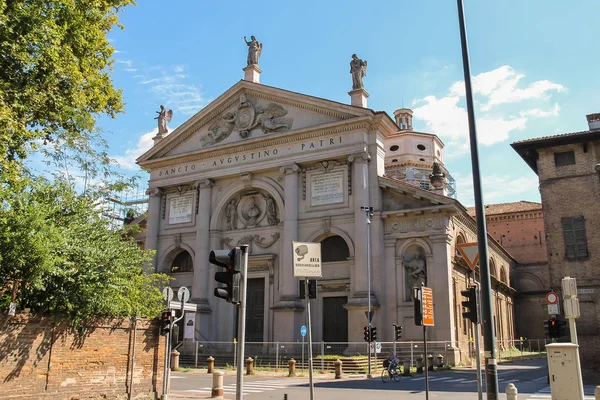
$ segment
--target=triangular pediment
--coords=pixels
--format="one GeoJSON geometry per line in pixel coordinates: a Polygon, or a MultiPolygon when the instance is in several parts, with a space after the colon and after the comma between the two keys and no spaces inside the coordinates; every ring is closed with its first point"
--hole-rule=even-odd
{"type": "Polygon", "coordinates": [[[240,81],[164,138],[139,158],[138,162],[142,164],[154,160],[192,154],[199,152],[208,152],[219,146],[271,137],[314,129],[329,129],[341,124],[346,124],[352,121],[367,120],[375,114],[372,110],[340,103],[246,81],[240,81]]]}
{"type": "Polygon", "coordinates": [[[447,196],[440,195],[428,190],[423,189],[395,179],[384,177],[379,177],[379,183],[382,193],[383,212],[394,214],[406,214],[447,211],[456,212],[464,211],[464,207],[456,200],[447,196]]]}

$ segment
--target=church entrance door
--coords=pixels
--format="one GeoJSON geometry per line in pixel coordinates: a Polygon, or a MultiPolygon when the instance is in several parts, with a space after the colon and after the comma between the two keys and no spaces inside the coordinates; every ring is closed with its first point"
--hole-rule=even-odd
{"type": "Polygon", "coordinates": [[[344,306],[348,302],[348,298],[344,296],[345,297],[323,297],[323,341],[332,342],[348,342],[348,313],[344,306]]]}
{"type": "Polygon", "coordinates": [[[265,278],[252,278],[247,280],[247,294],[246,298],[247,302],[246,317],[246,335],[245,340],[248,342],[263,342],[264,326],[265,278]]]}

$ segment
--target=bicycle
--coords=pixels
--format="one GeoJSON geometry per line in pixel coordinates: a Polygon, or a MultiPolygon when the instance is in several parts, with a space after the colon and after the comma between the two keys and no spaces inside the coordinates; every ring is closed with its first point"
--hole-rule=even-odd
{"type": "Polygon", "coordinates": [[[398,371],[398,367],[396,363],[395,363],[390,366],[390,367],[382,369],[382,376],[381,374],[382,382],[386,383],[392,379],[396,382],[399,382],[401,378],[400,372],[398,371]]]}

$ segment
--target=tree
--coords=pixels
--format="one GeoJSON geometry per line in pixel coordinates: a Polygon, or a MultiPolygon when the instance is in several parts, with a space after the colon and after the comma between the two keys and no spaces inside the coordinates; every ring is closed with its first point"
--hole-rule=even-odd
{"type": "Polygon", "coordinates": [[[102,113],[113,117],[123,110],[121,91],[114,88],[109,74],[113,64],[112,57],[114,50],[105,35],[118,23],[118,12],[128,5],[136,4],[133,0],[0,0],[0,174],[5,182],[15,179],[20,172],[19,167],[22,161],[40,142],[53,140],[57,134],[63,135],[67,144],[87,135],[95,129],[97,116],[102,113]]]}
{"type": "Polygon", "coordinates": [[[16,300],[21,308],[28,308],[36,312],[46,312],[66,316],[76,325],[91,317],[102,316],[118,317],[132,316],[138,309],[138,315],[152,317],[158,315],[162,306],[162,296],[160,290],[167,282],[167,277],[145,269],[154,252],[140,249],[134,242],[124,238],[124,232],[111,229],[110,221],[103,217],[102,198],[91,194],[77,194],[72,186],[60,180],[51,182],[39,177],[30,181],[27,186],[18,191],[13,190],[0,192],[2,207],[0,211],[0,289],[5,305],[17,287],[16,300]]]}

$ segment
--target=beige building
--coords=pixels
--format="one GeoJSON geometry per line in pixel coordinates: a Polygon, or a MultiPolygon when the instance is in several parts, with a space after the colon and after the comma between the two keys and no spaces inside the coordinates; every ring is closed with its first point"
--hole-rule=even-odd
{"type": "MultiPolygon", "coordinates": [[[[227,249],[243,243],[250,246],[247,300],[247,341],[301,341],[300,328],[305,322],[304,303],[299,297],[299,281],[292,276],[292,241],[320,242],[322,247],[323,277],[317,281],[317,298],[311,302],[314,341],[362,342],[369,290],[380,341],[392,341],[394,322],[403,325],[403,340],[422,340],[422,329],[413,324],[412,287],[423,281],[433,289],[435,326],[428,330],[429,340],[452,340],[451,361],[465,359],[472,326],[461,317],[461,290],[467,287],[469,270],[455,249],[455,243],[475,241],[475,224],[462,205],[452,197],[449,175],[443,164],[443,144],[436,135],[413,131],[411,110],[396,110],[394,119],[366,107],[367,93],[361,88],[351,91],[349,105],[259,84],[260,69],[253,64],[245,68],[247,76],[171,133],[155,136],[155,146],[138,159],[139,165],[150,172],[146,248],[156,249],[155,269],[173,275],[172,287],[188,286],[199,311],[195,316],[195,338],[202,340],[232,340],[234,336],[234,306],[213,296],[215,267],[208,262],[210,249],[227,249]],[[363,205],[375,208],[372,220],[368,225],[363,205]],[[368,228],[371,232],[370,261],[366,241],[368,228]],[[367,283],[367,265],[371,266],[371,288],[367,283]]],[[[513,290],[509,276],[514,261],[499,244],[491,243],[490,254],[494,269],[494,307],[496,332],[503,346],[514,336],[513,290]]]]}
{"type": "Polygon", "coordinates": [[[600,114],[587,115],[589,130],[531,139],[513,143],[512,146],[539,177],[541,197],[543,205],[548,254],[550,288],[560,294],[562,277],[569,276],[577,279],[581,316],[577,321],[577,333],[580,346],[585,350],[580,351],[582,366],[589,373],[594,372],[597,380],[600,364],[600,260],[600,232],[600,214],[598,210],[600,195],[600,114]]]}
{"type": "MultiPolygon", "coordinates": [[[[545,335],[543,321],[548,319],[548,311],[545,296],[550,290],[547,256],[546,237],[544,226],[544,215],[541,203],[523,201],[507,203],[485,205],[486,223],[488,234],[508,252],[516,261],[512,274],[511,281],[516,291],[515,302],[515,322],[516,336],[531,339],[543,339],[545,335]]],[[[475,217],[475,209],[470,207],[468,211],[471,216],[475,217]]]]}

